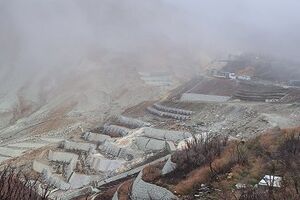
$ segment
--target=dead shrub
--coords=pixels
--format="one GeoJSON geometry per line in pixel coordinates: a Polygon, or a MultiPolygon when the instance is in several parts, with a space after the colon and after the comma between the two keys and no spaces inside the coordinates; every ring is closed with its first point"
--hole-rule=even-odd
{"type": "Polygon", "coordinates": [[[95,200],[110,200],[112,199],[114,194],[117,190],[120,184],[109,188],[106,188],[103,193],[100,194],[95,197],[95,200]]]}
{"type": "Polygon", "coordinates": [[[153,182],[159,178],[161,174],[161,170],[157,167],[153,165],[150,165],[146,167],[143,170],[143,174],[142,179],[146,182],[153,182]]]}
{"type": "Polygon", "coordinates": [[[220,136],[209,136],[211,137],[202,138],[204,137],[198,138],[194,138],[193,140],[186,142],[186,147],[182,150],[180,150],[174,153],[171,160],[177,164],[177,171],[181,171],[188,172],[200,166],[202,166],[211,162],[217,157],[220,156],[226,142],[224,142],[225,137],[224,139],[220,136]]]}
{"type": "Polygon", "coordinates": [[[132,187],[134,181],[135,180],[131,179],[126,181],[119,187],[118,192],[118,199],[121,200],[129,200],[131,199],[131,195],[132,187]]]}
{"type": "Polygon", "coordinates": [[[187,177],[187,178],[179,182],[174,188],[177,194],[181,194],[181,195],[190,193],[195,189],[202,183],[203,183],[207,182],[210,178],[210,168],[207,166],[203,167],[191,172],[187,177]]]}

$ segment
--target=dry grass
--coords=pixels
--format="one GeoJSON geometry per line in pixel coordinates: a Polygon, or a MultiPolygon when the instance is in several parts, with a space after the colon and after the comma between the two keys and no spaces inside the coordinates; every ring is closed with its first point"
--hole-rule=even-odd
{"type": "Polygon", "coordinates": [[[221,155],[213,160],[211,167],[207,164],[197,168],[188,173],[185,178],[171,188],[178,193],[176,194],[184,195],[189,194],[202,183],[208,183],[216,179],[212,179],[214,175],[223,178],[217,185],[224,185],[222,186],[234,185],[239,182],[250,184],[256,184],[264,174],[270,173],[274,170],[279,171],[280,166],[274,167],[273,157],[276,155],[279,148],[289,136],[299,133],[300,128],[294,128],[290,129],[285,129],[280,131],[268,132],[256,138],[246,142],[245,144],[239,144],[232,142],[226,146],[226,148],[222,151],[221,155]],[[248,162],[244,163],[239,163],[237,159],[238,155],[236,146],[239,145],[239,150],[244,155],[246,154],[245,158],[248,162]],[[223,176],[229,172],[231,172],[231,179],[229,179],[225,176],[223,176]]]}
{"type": "Polygon", "coordinates": [[[233,146],[232,144],[227,146],[221,154],[221,156],[215,159],[212,163],[212,169],[210,166],[206,165],[202,167],[196,169],[190,172],[185,179],[179,182],[173,189],[178,194],[182,195],[189,194],[196,187],[202,184],[202,183],[206,183],[210,181],[212,177],[219,174],[220,173],[225,173],[229,170],[234,166],[233,157],[232,150],[233,152],[233,146]]]}
{"type": "Polygon", "coordinates": [[[118,199],[121,200],[130,200],[130,196],[132,188],[132,185],[134,180],[132,179],[126,181],[119,187],[118,192],[118,199]]]}
{"type": "Polygon", "coordinates": [[[142,179],[146,182],[153,182],[157,180],[160,176],[161,175],[161,171],[158,167],[153,165],[150,165],[146,167],[143,170],[143,174],[142,179]]]}
{"type": "Polygon", "coordinates": [[[95,200],[110,200],[112,199],[114,194],[117,190],[120,185],[119,183],[118,185],[116,185],[107,189],[102,193],[95,197],[95,200]]]}

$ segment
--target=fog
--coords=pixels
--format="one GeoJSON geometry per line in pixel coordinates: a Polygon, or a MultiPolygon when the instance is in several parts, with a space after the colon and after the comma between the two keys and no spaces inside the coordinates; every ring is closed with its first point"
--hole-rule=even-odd
{"type": "Polygon", "coordinates": [[[143,67],[168,66],[177,65],[183,68],[187,66],[201,66],[203,60],[224,56],[230,53],[251,52],[266,54],[291,59],[297,59],[300,46],[300,17],[298,13],[300,2],[296,0],[230,0],[226,1],[214,0],[143,0],[124,0],[120,1],[104,0],[29,0],[25,1],[19,0],[1,0],[0,5],[0,68],[20,68],[59,69],[77,65],[83,60],[89,59],[98,60],[106,60],[119,59],[125,66],[143,67]]]}

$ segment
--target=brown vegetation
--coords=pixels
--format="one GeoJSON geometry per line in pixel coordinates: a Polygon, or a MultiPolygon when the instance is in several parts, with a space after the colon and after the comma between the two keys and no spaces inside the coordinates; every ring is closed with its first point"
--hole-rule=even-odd
{"type": "Polygon", "coordinates": [[[159,184],[169,188],[179,195],[187,195],[187,199],[193,198],[193,193],[197,191],[201,184],[211,185],[212,188],[217,188],[222,191],[216,190],[209,195],[210,198],[229,200],[233,199],[246,200],[257,200],[264,199],[283,200],[288,199],[295,200],[300,199],[299,189],[300,191],[300,128],[282,129],[272,130],[255,138],[245,141],[233,141],[227,142],[226,139],[219,137],[213,137],[205,139],[196,139],[188,144],[186,149],[176,152],[172,157],[172,161],[177,163],[177,170],[169,176],[164,177],[159,180],[159,184]],[[257,188],[253,187],[266,174],[281,176],[283,178],[280,188],[275,188],[271,186],[263,188],[257,188]],[[233,186],[238,183],[246,184],[246,188],[237,189],[233,186]],[[167,185],[162,182],[168,178],[173,180],[173,182],[166,181],[167,185]],[[177,177],[174,180],[173,175],[177,177]]]}
{"type": "Polygon", "coordinates": [[[143,170],[143,174],[142,179],[146,182],[153,182],[155,181],[160,177],[161,171],[158,166],[152,165],[150,165],[146,167],[143,170]]]}
{"type": "Polygon", "coordinates": [[[133,182],[135,180],[131,179],[126,181],[119,187],[118,192],[118,199],[121,200],[130,200],[131,198],[131,194],[133,182]]]}
{"type": "Polygon", "coordinates": [[[7,167],[1,172],[0,173],[0,199],[7,200],[44,200],[48,199],[49,191],[49,187],[51,186],[46,186],[43,190],[41,195],[37,193],[37,189],[39,178],[40,177],[33,178],[32,176],[31,178],[26,174],[25,174],[21,171],[17,171],[13,168],[7,167]]]}

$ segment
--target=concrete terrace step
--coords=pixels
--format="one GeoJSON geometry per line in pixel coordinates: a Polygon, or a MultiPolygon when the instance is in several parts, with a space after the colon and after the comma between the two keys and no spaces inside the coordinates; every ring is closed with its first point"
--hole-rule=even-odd
{"type": "Polygon", "coordinates": [[[160,111],[152,107],[148,107],[147,110],[150,113],[157,116],[162,117],[171,118],[179,120],[186,120],[190,119],[190,116],[185,115],[177,114],[166,112],[160,111]]]}
{"type": "Polygon", "coordinates": [[[108,135],[113,134],[118,134],[116,135],[123,137],[121,136],[125,136],[128,135],[131,130],[132,129],[128,129],[128,128],[116,125],[104,125],[104,127],[103,132],[108,135]]]}
{"type": "Polygon", "coordinates": [[[147,122],[142,121],[137,119],[132,118],[123,116],[119,116],[116,120],[116,124],[117,123],[125,127],[132,129],[138,128],[151,126],[151,124],[147,122]]]}
{"type": "Polygon", "coordinates": [[[188,116],[193,114],[193,111],[186,110],[182,109],[175,108],[161,105],[157,103],[156,103],[152,105],[154,106],[153,107],[156,109],[160,111],[172,113],[177,114],[184,115],[188,115],[188,116]]]}

